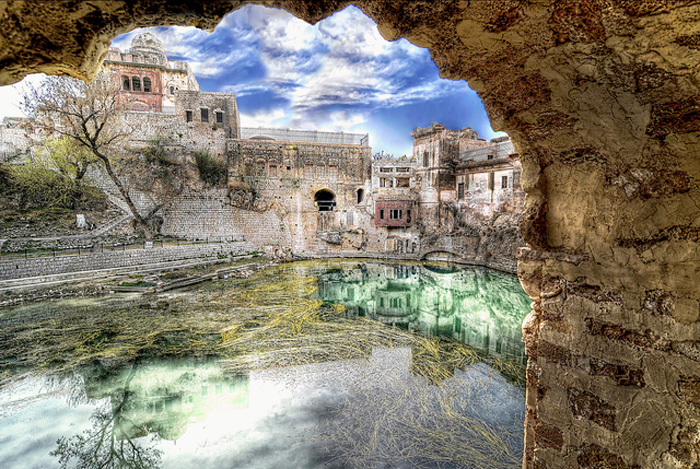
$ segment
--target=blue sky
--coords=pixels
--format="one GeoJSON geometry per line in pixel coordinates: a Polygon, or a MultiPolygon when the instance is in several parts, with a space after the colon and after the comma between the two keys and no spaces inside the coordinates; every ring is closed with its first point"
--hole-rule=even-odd
{"type": "MultiPolygon", "coordinates": [[[[256,6],[247,6],[227,15],[212,33],[189,27],[169,27],[141,28],[115,38],[112,45],[127,50],[133,37],[149,30],[162,40],[169,58],[189,62],[203,91],[236,92],[243,127],[269,126],[274,127],[369,133],[374,153],[381,150],[398,155],[411,153],[412,139],[409,132],[417,126],[424,127],[436,121],[457,129],[470,125],[486,139],[505,134],[492,130],[480,99],[465,83],[441,79],[427,49],[419,48],[402,39],[392,42],[385,41],[378,32],[375,23],[358,9],[351,6],[312,26],[283,11],[256,6]]],[[[18,85],[0,88],[0,117],[20,114],[16,107],[18,85]]]]}

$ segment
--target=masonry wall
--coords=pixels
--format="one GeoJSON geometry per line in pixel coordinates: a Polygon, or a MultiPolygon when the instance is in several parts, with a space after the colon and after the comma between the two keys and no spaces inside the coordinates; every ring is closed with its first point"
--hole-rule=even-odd
{"type": "MultiPolygon", "coordinates": [[[[371,218],[371,197],[366,197],[370,192],[370,172],[371,150],[368,146],[237,139],[229,141],[228,151],[229,173],[228,187],[230,204],[234,207],[250,211],[253,219],[275,215],[280,225],[286,227],[291,237],[291,246],[296,252],[337,251],[344,249],[361,249],[366,246],[364,227],[369,226],[371,218]],[[335,205],[331,212],[320,212],[315,200],[320,191],[333,193],[335,205]],[[365,195],[359,204],[357,195],[360,188],[365,195]]],[[[268,244],[286,242],[287,238],[255,236],[256,242],[268,244]]]]}
{"type": "Polygon", "coordinates": [[[5,280],[93,270],[124,268],[157,263],[177,261],[189,259],[196,259],[243,254],[251,250],[251,245],[241,242],[227,243],[131,250],[123,251],[86,253],[82,255],[36,258],[0,261],[0,280],[5,280]]]}
{"type": "Polygon", "coordinates": [[[162,234],[189,238],[222,237],[226,239],[245,240],[258,247],[262,248],[266,246],[289,246],[292,242],[291,230],[275,211],[268,211],[261,213],[231,206],[226,196],[226,189],[209,189],[196,192],[188,192],[180,196],[167,208],[163,212],[164,223],[160,230],[162,234]]]}
{"type": "Polygon", "coordinates": [[[186,124],[187,128],[194,132],[207,136],[214,136],[214,132],[220,129],[224,130],[223,134],[225,138],[238,138],[240,123],[235,94],[231,93],[207,92],[181,90],[175,92],[176,107],[175,112],[186,124]],[[186,122],[187,110],[193,114],[191,122],[186,122]],[[217,119],[217,112],[223,117],[221,123],[217,119]],[[207,110],[206,120],[201,110],[207,110]]]}

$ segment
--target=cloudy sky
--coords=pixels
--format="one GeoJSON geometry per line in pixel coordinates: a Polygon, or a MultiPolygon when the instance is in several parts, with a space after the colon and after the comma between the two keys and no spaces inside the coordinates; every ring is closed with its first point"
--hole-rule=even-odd
{"type": "MultiPolygon", "coordinates": [[[[351,6],[312,26],[283,11],[256,6],[248,6],[227,15],[212,33],[189,27],[169,27],[141,28],[115,38],[113,46],[128,50],[132,37],[149,30],[162,40],[169,58],[189,62],[203,91],[236,92],[243,127],[271,126],[275,127],[368,133],[373,151],[383,150],[398,156],[411,153],[412,140],[409,132],[417,126],[423,127],[439,122],[456,129],[470,125],[487,140],[503,133],[493,133],[479,97],[462,81],[457,82],[441,79],[427,49],[417,48],[404,39],[389,43],[378,33],[375,23],[358,9],[351,6]]],[[[0,87],[0,117],[20,115],[16,105],[19,85],[0,87]]]]}

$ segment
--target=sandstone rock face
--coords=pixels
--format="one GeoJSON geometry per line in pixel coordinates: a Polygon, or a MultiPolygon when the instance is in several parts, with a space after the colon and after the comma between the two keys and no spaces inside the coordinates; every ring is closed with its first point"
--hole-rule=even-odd
{"type": "MultiPolygon", "coordinates": [[[[535,305],[524,327],[529,356],[525,467],[700,467],[700,273],[700,2],[648,0],[532,2],[509,0],[459,1],[358,0],[353,2],[376,21],[386,39],[405,37],[419,46],[428,47],[444,78],[466,79],[482,98],[495,128],[510,133],[523,164],[522,185],[528,196],[520,230],[529,248],[521,252],[519,274],[535,305]]],[[[227,12],[241,5],[238,1],[159,0],[50,3],[30,0],[22,2],[0,2],[0,83],[13,83],[29,72],[42,71],[88,78],[94,75],[113,36],[138,26],[182,23],[211,28],[227,12]]],[[[316,21],[350,3],[345,1],[283,0],[254,3],[283,8],[308,21],[316,21]]]]}

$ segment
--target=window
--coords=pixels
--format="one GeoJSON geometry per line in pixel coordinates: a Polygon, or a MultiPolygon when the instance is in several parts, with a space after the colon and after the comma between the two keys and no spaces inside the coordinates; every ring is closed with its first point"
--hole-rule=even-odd
{"type": "Polygon", "coordinates": [[[410,184],[410,179],[406,177],[398,178],[397,176],[396,181],[396,187],[398,188],[402,187],[404,188],[408,188],[410,184]]]}
{"type": "Polygon", "coordinates": [[[393,187],[393,180],[390,178],[380,178],[380,187],[384,187],[389,188],[393,187]]]}
{"type": "Polygon", "coordinates": [[[494,154],[488,154],[487,156],[487,160],[493,160],[494,158],[494,154]]]}
{"type": "Polygon", "coordinates": [[[411,223],[411,210],[409,209],[408,208],[407,213],[406,223],[411,223]]]}
{"type": "Polygon", "coordinates": [[[209,110],[206,108],[201,108],[201,122],[209,122],[209,110]]]}
{"type": "Polygon", "coordinates": [[[357,202],[358,204],[362,202],[363,201],[364,191],[364,190],[360,188],[360,189],[357,190],[357,202]]]}
{"type": "Polygon", "coordinates": [[[380,209],[380,213],[379,218],[383,220],[384,218],[384,209],[380,209]]]}
{"type": "Polygon", "coordinates": [[[193,118],[193,113],[191,110],[187,110],[186,113],[186,122],[192,122],[193,118]]]}
{"type": "Polygon", "coordinates": [[[139,77],[132,77],[132,90],[140,92],[141,90],[141,82],[139,77]]]}
{"type": "Polygon", "coordinates": [[[457,190],[458,194],[457,195],[459,200],[465,199],[464,198],[464,194],[465,184],[463,183],[458,183],[457,190]]]}
{"type": "Polygon", "coordinates": [[[127,76],[122,76],[122,90],[124,90],[128,91],[131,89],[131,85],[130,78],[127,76]]]}
{"type": "Polygon", "coordinates": [[[403,219],[402,218],[402,210],[400,209],[391,209],[390,212],[390,219],[397,220],[403,219]]]}
{"type": "Polygon", "coordinates": [[[494,182],[495,176],[493,172],[490,172],[488,176],[488,189],[492,191],[494,190],[495,180],[494,182]]]}
{"type": "Polygon", "coordinates": [[[381,169],[380,167],[380,172],[393,172],[393,168],[382,167],[381,169]]]}
{"type": "Polygon", "coordinates": [[[170,86],[169,89],[169,94],[172,95],[173,95],[175,91],[175,87],[174,86],[170,86]]]}
{"type": "Polygon", "coordinates": [[[272,177],[277,177],[278,175],[277,168],[278,170],[277,165],[271,165],[273,164],[269,165],[269,176],[272,177]]]}
{"type": "Polygon", "coordinates": [[[502,176],[502,189],[504,189],[508,188],[508,176],[502,176]]]}
{"type": "Polygon", "coordinates": [[[423,154],[423,166],[427,167],[429,162],[428,159],[428,154],[429,153],[425,152],[423,154]]]}
{"type": "Polygon", "coordinates": [[[224,121],[223,116],[224,118],[224,116],[223,112],[216,111],[216,122],[219,123],[223,123],[224,121]]]}
{"type": "Polygon", "coordinates": [[[152,90],[151,82],[150,78],[146,77],[144,77],[143,80],[143,91],[146,92],[151,92],[152,90]]]}
{"type": "Polygon", "coordinates": [[[409,172],[409,168],[407,167],[398,167],[397,169],[396,167],[396,172],[406,173],[409,172]]]}

